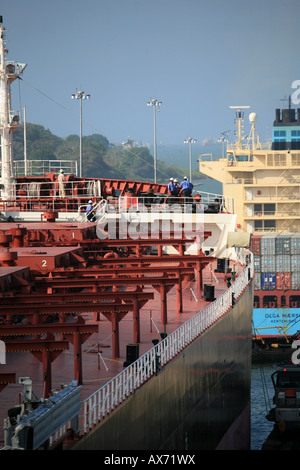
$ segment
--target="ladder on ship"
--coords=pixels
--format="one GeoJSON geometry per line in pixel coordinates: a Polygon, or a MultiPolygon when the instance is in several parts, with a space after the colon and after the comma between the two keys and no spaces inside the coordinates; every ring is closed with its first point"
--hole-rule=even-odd
{"type": "Polygon", "coordinates": [[[294,177],[293,171],[290,169],[285,169],[280,176],[281,177],[280,184],[285,183],[292,183],[296,182],[295,178],[294,177]]]}
{"type": "Polygon", "coordinates": [[[280,207],[280,211],[276,209],[276,217],[295,217],[291,219],[282,220],[280,227],[280,232],[286,232],[284,231],[294,232],[299,231],[299,227],[300,225],[297,219],[299,215],[299,203],[295,202],[300,199],[300,194],[299,187],[291,186],[289,185],[298,185],[300,181],[300,176],[294,174],[294,170],[290,169],[286,169],[280,174],[281,178],[279,184],[285,184],[286,186],[282,188],[277,187],[277,197],[279,202],[285,203],[280,207]],[[286,202],[283,200],[284,198],[286,202]]]}
{"type": "Polygon", "coordinates": [[[295,216],[295,217],[299,215],[299,204],[297,203],[290,203],[292,204],[286,203],[281,208],[281,210],[276,212],[276,215],[281,216],[287,216],[287,215],[291,216],[295,216]]]}
{"type": "MultiPolygon", "coordinates": [[[[294,233],[299,232],[300,225],[299,220],[295,219],[286,219],[286,220],[282,222],[280,229],[280,233],[289,232],[294,233]]],[[[288,214],[291,215],[297,216],[299,215],[299,211],[296,212],[292,214],[288,214]]]]}
{"type": "MultiPolygon", "coordinates": [[[[92,212],[94,214],[93,219],[94,217],[94,222],[99,222],[104,216],[106,212],[107,205],[107,201],[103,199],[102,199],[93,207],[92,212]]],[[[89,221],[87,212],[84,216],[83,222],[85,222],[89,221]]]]}
{"type": "Polygon", "coordinates": [[[292,188],[287,186],[281,190],[279,195],[277,192],[277,196],[281,198],[286,198],[289,200],[296,199],[298,198],[298,194],[296,194],[294,188],[292,188]]]}

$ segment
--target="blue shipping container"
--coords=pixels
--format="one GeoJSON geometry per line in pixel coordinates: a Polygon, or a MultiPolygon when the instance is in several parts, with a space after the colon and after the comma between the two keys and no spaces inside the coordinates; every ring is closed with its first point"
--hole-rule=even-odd
{"type": "Polygon", "coordinates": [[[275,290],[276,288],[276,273],[272,272],[266,272],[261,274],[261,289],[264,290],[275,290]]]}

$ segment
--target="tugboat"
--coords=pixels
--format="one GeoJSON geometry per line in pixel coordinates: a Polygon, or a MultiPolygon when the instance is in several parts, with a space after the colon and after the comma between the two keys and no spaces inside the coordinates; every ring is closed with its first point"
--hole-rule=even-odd
{"type": "Polygon", "coordinates": [[[262,446],[262,450],[299,450],[300,446],[300,368],[298,364],[288,364],[277,365],[276,371],[271,375],[275,393],[273,399],[275,407],[270,410],[266,417],[268,421],[274,422],[273,429],[262,446]]]}
{"type": "Polygon", "coordinates": [[[275,393],[273,400],[275,407],[270,410],[267,416],[267,420],[275,422],[275,426],[280,432],[284,432],[287,430],[300,429],[300,369],[299,365],[291,364],[279,365],[277,369],[271,376],[275,393]]]}

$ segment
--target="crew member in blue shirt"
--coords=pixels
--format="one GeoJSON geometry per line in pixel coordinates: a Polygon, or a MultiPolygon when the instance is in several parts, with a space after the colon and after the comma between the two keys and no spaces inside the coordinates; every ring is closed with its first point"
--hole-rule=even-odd
{"type": "Polygon", "coordinates": [[[180,185],[182,189],[182,196],[185,197],[189,197],[192,195],[193,185],[193,184],[189,182],[187,177],[185,176],[183,181],[182,181],[180,185]]]}
{"type": "Polygon", "coordinates": [[[89,221],[93,221],[92,219],[94,218],[93,211],[92,213],[93,208],[92,204],[92,200],[89,200],[86,209],[87,218],[89,221]]]}
{"type": "Polygon", "coordinates": [[[174,194],[175,186],[174,181],[172,177],[171,176],[170,181],[168,185],[168,189],[171,195],[176,195],[174,194]]]}
{"type": "Polygon", "coordinates": [[[180,186],[178,184],[177,179],[174,179],[174,195],[177,196],[179,195],[180,190],[180,186]]]}

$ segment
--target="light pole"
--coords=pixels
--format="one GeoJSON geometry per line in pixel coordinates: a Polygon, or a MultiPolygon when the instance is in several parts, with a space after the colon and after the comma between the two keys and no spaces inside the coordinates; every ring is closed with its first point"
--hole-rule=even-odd
{"type": "Polygon", "coordinates": [[[148,103],[147,101],[147,106],[153,106],[154,112],[154,181],[156,184],[156,166],[157,162],[156,147],[156,107],[158,107],[158,112],[162,103],[156,99],[151,99],[148,103]]]}
{"type": "Polygon", "coordinates": [[[197,141],[197,140],[190,137],[187,137],[184,141],[184,143],[189,143],[189,155],[190,171],[190,183],[192,180],[192,173],[191,156],[192,152],[191,151],[191,147],[192,143],[196,143],[197,141]]]}
{"type": "Polygon", "coordinates": [[[80,155],[79,172],[79,176],[82,177],[82,100],[84,99],[88,99],[90,98],[90,94],[86,94],[82,91],[75,91],[77,92],[72,94],[72,99],[79,99],[80,101],[80,155]]]}

